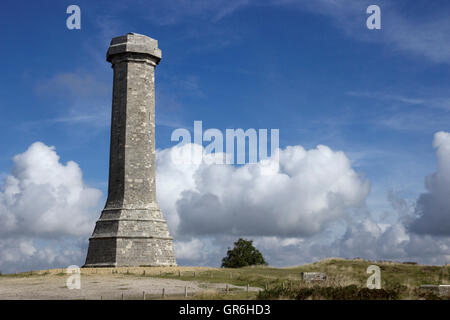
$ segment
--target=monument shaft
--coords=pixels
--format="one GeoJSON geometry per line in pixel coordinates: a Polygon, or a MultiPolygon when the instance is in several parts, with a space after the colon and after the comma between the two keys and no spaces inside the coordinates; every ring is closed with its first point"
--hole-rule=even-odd
{"type": "Polygon", "coordinates": [[[90,241],[85,267],[146,266],[161,266],[176,265],[173,249],[173,240],[170,236],[167,225],[157,203],[156,196],[155,165],[155,107],[154,76],[155,68],[161,58],[161,52],[157,46],[157,41],[145,36],[131,33],[124,36],[113,38],[107,54],[107,60],[112,63],[114,74],[111,126],[110,159],[108,194],[106,205],[97,223],[90,241]]]}

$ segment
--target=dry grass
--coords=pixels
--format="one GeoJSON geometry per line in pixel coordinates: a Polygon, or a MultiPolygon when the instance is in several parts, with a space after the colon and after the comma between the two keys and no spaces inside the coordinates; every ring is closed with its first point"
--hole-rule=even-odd
{"type": "MultiPolygon", "coordinates": [[[[429,266],[386,261],[377,262],[360,259],[347,260],[340,258],[330,258],[310,264],[285,268],[263,267],[248,267],[237,269],[198,267],[149,267],[127,268],[81,268],[82,275],[101,275],[105,276],[109,275],[129,277],[134,280],[155,278],[166,279],[176,279],[186,281],[192,281],[200,285],[207,284],[207,291],[198,294],[188,299],[202,299],[208,297],[212,299],[247,298],[246,292],[230,290],[229,296],[213,287],[220,284],[224,287],[224,283],[244,287],[248,285],[264,289],[266,287],[271,288],[284,285],[299,288],[306,288],[316,285],[323,287],[343,287],[353,285],[364,287],[369,276],[366,272],[368,266],[372,264],[378,265],[381,270],[382,288],[393,289],[403,286],[403,299],[413,298],[417,296],[417,288],[423,284],[449,284],[450,266],[429,266]],[[325,272],[329,278],[323,282],[306,282],[301,280],[301,272],[325,272]]],[[[0,278],[16,277],[21,278],[36,277],[50,275],[67,276],[64,269],[47,270],[0,276],[0,278]]],[[[255,292],[248,294],[249,298],[255,297],[255,292]]]]}

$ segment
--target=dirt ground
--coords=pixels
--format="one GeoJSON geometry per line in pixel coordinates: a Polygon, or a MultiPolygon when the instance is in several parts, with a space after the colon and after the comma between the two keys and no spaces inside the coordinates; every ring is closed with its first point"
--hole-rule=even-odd
{"type": "MultiPolygon", "coordinates": [[[[56,271],[45,274],[36,274],[28,276],[20,276],[0,277],[0,300],[16,300],[29,299],[36,300],[69,299],[108,300],[122,299],[122,293],[125,300],[130,299],[138,299],[142,300],[145,292],[146,299],[157,299],[162,297],[163,288],[167,298],[174,297],[184,297],[186,286],[188,292],[188,296],[191,297],[198,293],[215,291],[224,292],[226,287],[226,283],[204,283],[196,281],[187,281],[146,276],[145,277],[132,274],[109,274],[105,272],[100,273],[82,272],[81,277],[81,288],[69,290],[65,284],[70,275],[68,274],[58,273],[56,271]]],[[[229,285],[230,290],[244,290],[247,288],[229,285]]],[[[259,288],[250,287],[248,291],[255,291],[260,290],[259,288]]],[[[154,273],[159,272],[156,270],[152,270],[154,273]]]]}

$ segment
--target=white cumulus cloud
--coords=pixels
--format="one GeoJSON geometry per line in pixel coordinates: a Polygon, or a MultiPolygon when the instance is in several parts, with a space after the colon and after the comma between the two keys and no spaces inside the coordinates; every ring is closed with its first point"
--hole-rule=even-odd
{"type": "Polygon", "coordinates": [[[16,155],[13,160],[14,164],[11,175],[8,175],[0,193],[0,221],[5,222],[0,225],[0,237],[12,234],[22,234],[49,237],[68,235],[78,236],[87,234],[92,231],[92,225],[98,215],[98,204],[102,194],[99,190],[87,187],[83,182],[81,169],[75,162],[69,161],[65,165],[59,162],[59,157],[53,148],[39,142],[35,142],[24,153],[16,155]]]}
{"type": "Polygon", "coordinates": [[[433,146],[436,150],[438,164],[436,172],[431,175],[426,177],[425,186],[428,192],[421,194],[417,201],[416,212],[419,216],[410,226],[412,231],[421,234],[426,234],[444,236],[450,236],[450,146],[450,133],[444,132],[439,132],[434,135],[433,146]]]}
{"type": "MultiPolygon", "coordinates": [[[[411,215],[411,209],[400,199],[390,199],[393,206],[393,215],[399,217],[398,222],[388,223],[373,220],[364,203],[371,187],[352,167],[350,161],[344,153],[322,145],[310,150],[295,146],[279,150],[279,164],[271,175],[264,174],[266,168],[261,163],[239,166],[173,161],[173,151],[182,151],[177,154],[188,155],[191,149],[203,152],[202,146],[190,144],[157,151],[157,191],[158,201],[175,239],[175,251],[179,263],[197,265],[219,265],[229,246],[239,237],[251,238],[270,264],[280,266],[299,264],[333,256],[378,259],[411,260],[428,263],[450,263],[449,215],[450,203],[447,196],[450,191],[450,133],[438,132],[432,145],[437,149],[438,166],[436,172],[425,179],[428,192],[418,197],[416,213],[417,218],[411,215]]],[[[101,192],[84,184],[80,167],[74,162],[62,163],[54,148],[36,141],[24,153],[14,156],[11,173],[3,176],[0,188],[0,270],[6,272],[82,264],[86,255],[87,241],[101,210],[101,192]]]]}
{"type": "MultiPolygon", "coordinates": [[[[324,146],[306,150],[300,146],[288,147],[280,152],[279,169],[272,175],[263,175],[259,164],[239,166],[186,162],[179,164],[172,162],[171,153],[175,150],[177,155],[189,155],[189,149],[194,149],[198,153],[203,151],[199,145],[186,145],[159,151],[157,172],[158,200],[176,240],[176,253],[183,264],[194,264],[219,265],[229,246],[239,237],[251,238],[271,265],[282,266],[300,264],[335,256],[349,258],[359,257],[376,260],[385,259],[437,264],[450,263],[450,238],[418,234],[410,231],[408,226],[414,219],[411,208],[403,199],[397,199],[387,192],[393,210],[388,214],[399,219],[395,222],[375,221],[364,205],[369,191],[369,183],[361,178],[353,169],[346,155],[324,146]],[[335,226],[334,222],[344,222],[335,226]]],[[[433,205],[447,205],[449,161],[449,134],[439,132],[434,141],[439,163],[437,173],[427,178],[427,185],[431,193],[441,196],[439,202],[432,202],[433,205]]],[[[439,216],[427,222],[445,221],[447,211],[439,211],[439,216]]]]}
{"type": "Polygon", "coordinates": [[[330,223],[346,218],[352,210],[363,206],[369,190],[369,183],[365,181],[352,169],[350,161],[343,152],[336,152],[325,146],[319,145],[316,149],[306,150],[300,146],[289,147],[279,151],[279,169],[272,175],[263,174],[262,164],[248,164],[238,167],[205,163],[193,164],[188,161],[180,165],[171,160],[171,152],[179,148],[190,149],[203,147],[187,144],[158,152],[158,200],[173,232],[177,235],[207,235],[218,234],[280,236],[308,236],[321,232],[330,223]]]}
{"type": "Polygon", "coordinates": [[[3,184],[0,188],[0,269],[9,270],[16,268],[20,269],[26,266],[32,267],[38,265],[45,267],[57,263],[74,262],[81,263],[80,256],[83,255],[79,239],[87,239],[93,228],[95,221],[99,215],[102,193],[98,190],[85,185],[82,178],[82,172],[78,165],[72,161],[62,164],[54,148],[37,141],[31,145],[24,153],[16,155],[13,159],[13,167],[10,174],[5,177],[3,184]]]}

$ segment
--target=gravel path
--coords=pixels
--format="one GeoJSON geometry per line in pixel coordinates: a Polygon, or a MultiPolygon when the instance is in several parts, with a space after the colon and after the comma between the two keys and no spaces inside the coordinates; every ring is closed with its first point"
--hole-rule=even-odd
{"type": "MultiPolygon", "coordinates": [[[[4,300],[19,299],[37,299],[41,300],[64,299],[122,299],[122,293],[125,299],[143,299],[144,290],[147,298],[160,298],[164,287],[166,296],[176,295],[180,296],[184,296],[186,285],[189,296],[207,290],[225,290],[226,284],[222,283],[202,283],[195,281],[186,281],[174,279],[167,279],[152,277],[141,277],[133,275],[113,274],[114,275],[98,274],[83,274],[81,277],[81,290],[69,290],[66,285],[66,281],[69,275],[40,275],[25,277],[0,277],[0,299],[4,300]]],[[[245,287],[241,287],[229,285],[229,288],[237,288],[245,290],[245,287]]],[[[261,288],[250,287],[249,291],[257,291],[261,288]]]]}

